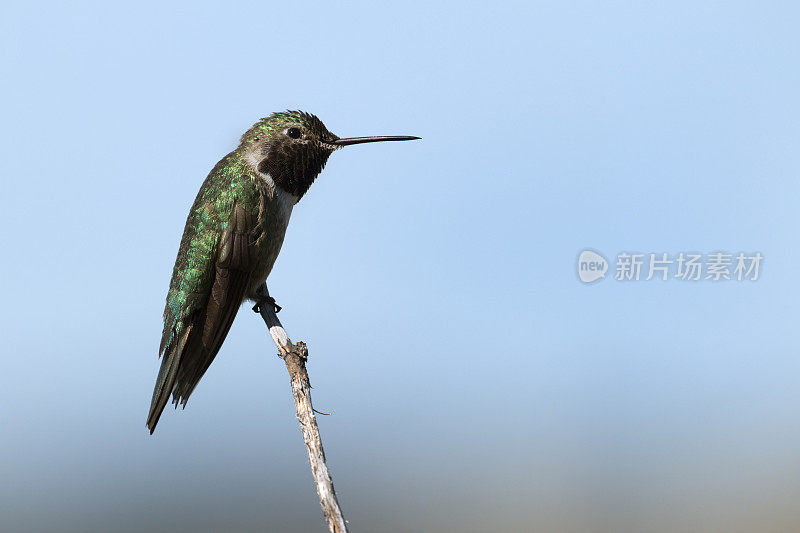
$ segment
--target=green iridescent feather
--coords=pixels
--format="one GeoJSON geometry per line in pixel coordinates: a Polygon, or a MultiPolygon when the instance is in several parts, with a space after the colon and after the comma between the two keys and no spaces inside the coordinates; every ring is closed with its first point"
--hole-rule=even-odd
{"type": "Polygon", "coordinates": [[[258,215],[260,199],[255,175],[237,152],[232,152],[220,161],[212,170],[202,185],[190,211],[174,267],[164,313],[164,327],[160,349],[160,353],[167,351],[187,326],[187,320],[192,314],[205,306],[213,280],[214,268],[220,236],[228,224],[234,204],[244,208],[249,214],[258,215]]]}

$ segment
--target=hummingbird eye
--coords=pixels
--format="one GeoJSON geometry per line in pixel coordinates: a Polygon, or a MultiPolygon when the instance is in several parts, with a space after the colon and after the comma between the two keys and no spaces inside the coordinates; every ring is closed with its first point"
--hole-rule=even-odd
{"type": "Polygon", "coordinates": [[[293,127],[286,129],[286,134],[290,137],[294,139],[298,139],[300,138],[302,134],[299,128],[293,127]]]}

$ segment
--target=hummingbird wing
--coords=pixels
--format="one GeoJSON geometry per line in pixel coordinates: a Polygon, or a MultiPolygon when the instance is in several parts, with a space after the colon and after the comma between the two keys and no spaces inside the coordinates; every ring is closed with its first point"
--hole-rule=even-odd
{"type": "Polygon", "coordinates": [[[190,395],[218,352],[246,295],[257,259],[253,242],[259,206],[258,192],[247,179],[230,178],[225,170],[218,171],[219,164],[203,185],[189,216],[171,281],[164,317],[164,329],[160,351],[163,355],[161,367],[157,378],[146,426],[153,432],[171,394],[175,405],[186,404],[190,395]]]}
{"type": "Polygon", "coordinates": [[[250,283],[250,276],[256,261],[255,250],[250,241],[253,234],[256,217],[238,205],[234,205],[231,219],[226,229],[221,234],[215,266],[215,275],[208,300],[198,323],[202,322],[202,330],[191,338],[194,344],[187,344],[187,353],[192,355],[187,359],[184,355],[179,369],[173,394],[175,403],[186,404],[190,395],[218,352],[247,293],[250,283]]]}

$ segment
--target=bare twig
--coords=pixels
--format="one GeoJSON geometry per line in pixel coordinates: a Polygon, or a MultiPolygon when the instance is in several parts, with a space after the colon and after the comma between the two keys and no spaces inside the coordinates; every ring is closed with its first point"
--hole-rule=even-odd
{"type": "Polygon", "coordinates": [[[290,340],[275,312],[273,300],[259,302],[257,309],[268,327],[270,334],[278,348],[290,375],[291,387],[295,403],[297,416],[307,449],[312,471],[323,512],[331,533],[347,533],[347,527],[337,500],[331,476],[327,468],[323,447],[311,400],[309,379],[305,364],[308,357],[308,348],[301,340],[294,345],[290,340]]]}

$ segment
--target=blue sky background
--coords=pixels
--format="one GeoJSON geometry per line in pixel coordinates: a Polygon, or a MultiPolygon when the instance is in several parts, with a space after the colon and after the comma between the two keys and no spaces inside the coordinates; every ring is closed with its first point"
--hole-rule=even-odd
{"type": "Polygon", "coordinates": [[[296,210],[269,285],[291,337],[308,341],[315,406],[334,415],[319,420],[342,506],[354,532],[545,531],[563,532],[796,531],[800,528],[800,302],[798,227],[800,190],[800,9],[792,2],[673,2],[660,6],[631,2],[315,4],[310,3],[132,4],[27,2],[0,7],[0,168],[6,200],[0,213],[3,348],[0,360],[0,528],[6,531],[324,531],[284,369],[259,317],[243,308],[219,356],[182,412],[166,411],[153,438],[143,427],[155,377],[163,302],[186,214],[203,178],[255,120],[273,111],[298,108],[317,114],[338,135],[415,134],[424,141],[356,147],[338,152],[296,210]],[[585,247],[612,257],[620,252],[759,251],[766,257],[758,282],[578,282],[575,261],[585,247]]]}

